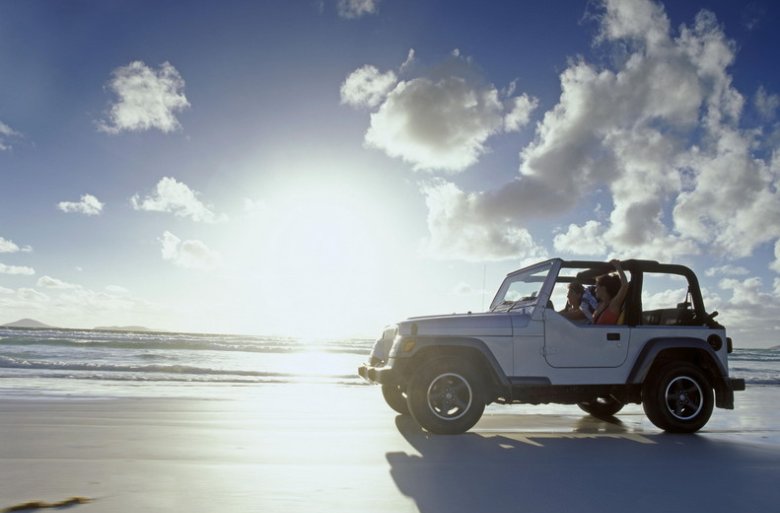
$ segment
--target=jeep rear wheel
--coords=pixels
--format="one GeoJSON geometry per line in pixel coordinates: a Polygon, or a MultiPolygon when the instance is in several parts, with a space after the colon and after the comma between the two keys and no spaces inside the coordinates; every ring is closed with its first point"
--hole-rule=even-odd
{"type": "Polygon", "coordinates": [[[463,360],[455,358],[446,358],[423,364],[413,378],[407,390],[407,402],[411,415],[427,431],[438,434],[459,434],[467,431],[480,419],[485,407],[482,386],[477,374],[469,364],[463,360]]]}
{"type": "Polygon", "coordinates": [[[681,433],[692,433],[703,427],[710,418],[714,405],[712,386],[704,374],[696,367],[691,364],[675,362],[667,365],[648,379],[644,384],[642,393],[644,410],[647,416],[654,425],[668,432],[681,433]]]}
{"type": "Polygon", "coordinates": [[[382,384],[382,390],[383,396],[388,405],[395,411],[400,414],[405,415],[409,415],[409,409],[407,403],[407,399],[398,385],[382,384]]]}
{"type": "Polygon", "coordinates": [[[613,416],[623,408],[624,404],[620,401],[610,396],[606,396],[604,397],[597,397],[592,400],[578,403],[578,406],[584,411],[598,418],[608,418],[613,416]]]}

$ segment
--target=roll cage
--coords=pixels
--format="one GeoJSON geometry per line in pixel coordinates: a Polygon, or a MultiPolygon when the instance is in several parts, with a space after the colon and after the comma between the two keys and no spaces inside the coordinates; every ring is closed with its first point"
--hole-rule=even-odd
{"type": "MultiPolygon", "coordinates": [[[[698,280],[694,272],[686,266],[677,264],[665,264],[650,260],[631,259],[621,261],[622,268],[629,276],[629,287],[624,306],[624,325],[633,326],[645,324],[657,324],[667,322],[677,324],[707,326],[711,328],[722,328],[714,319],[718,312],[708,314],[705,309],[698,280]],[[677,312],[671,309],[652,311],[643,311],[642,294],[644,278],[647,273],[678,276],[687,281],[687,301],[677,304],[677,312]]],[[[586,286],[595,285],[597,277],[614,271],[614,267],[607,262],[597,261],[552,259],[509,273],[506,282],[519,275],[530,275],[529,280],[545,281],[538,293],[536,313],[544,309],[538,306],[547,306],[555,284],[577,281],[586,286]],[[546,268],[550,270],[547,277],[536,277],[535,273],[546,268]],[[576,274],[563,273],[566,269],[579,270],[576,274]]],[[[493,310],[506,289],[502,286],[491,305],[493,310]]]]}

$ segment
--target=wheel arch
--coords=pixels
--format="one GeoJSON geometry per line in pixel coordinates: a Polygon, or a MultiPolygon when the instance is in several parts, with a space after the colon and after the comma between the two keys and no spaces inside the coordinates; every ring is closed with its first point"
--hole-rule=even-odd
{"type": "Polygon", "coordinates": [[[654,338],[646,343],[634,364],[627,380],[627,384],[642,384],[652,372],[656,371],[665,364],[674,361],[687,361],[697,366],[708,378],[716,393],[716,406],[722,408],[733,408],[733,391],[727,378],[728,372],[710,345],[704,340],[691,337],[654,338]]]}
{"type": "Polygon", "coordinates": [[[414,373],[421,365],[434,360],[452,357],[462,358],[475,366],[482,376],[484,376],[483,383],[486,387],[486,402],[491,402],[497,398],[503,396],[508,400],[507,396],[511,391],[511,386],[509,380],[493,354],[484,342],[478,339],[466,337],[416,337],[415,349],[410,356],[411,362],[410,373],[414,373]]]}

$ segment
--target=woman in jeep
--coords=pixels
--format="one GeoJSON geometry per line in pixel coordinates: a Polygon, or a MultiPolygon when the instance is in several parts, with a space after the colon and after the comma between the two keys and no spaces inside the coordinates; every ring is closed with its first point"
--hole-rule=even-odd
{"type": "Polygon", "coordinates": [[[589,289],[586,289],[580,282],[576,281],[570,283],[568,287],[567,300],[565,308],[559,312],[564,317],[574,322],[585,322],[589,324],[593,322],[593,314],[597,307],[597,301],[589,289]]]}
{"type": "Polygon", "coordinates": [[[603,275],[597,278],[596,283],[596,294],[599,301],[599,304],[593,316],[594,324],[617,324],[619,320],[628,290],[628,282],[619,260],[610,260],[610,264],[613,265],[618,275],[611,274],[603,275]]]}

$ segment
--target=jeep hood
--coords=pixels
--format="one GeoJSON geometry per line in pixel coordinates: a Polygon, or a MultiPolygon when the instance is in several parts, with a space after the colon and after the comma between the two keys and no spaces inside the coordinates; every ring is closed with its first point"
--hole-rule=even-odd
{"type": "Polygon", "coordinates": [[[418,317],[410,318],[398,324],[399,333],[403,335],[434,336],[443,336],[448,335],[470,337],[498,337],[502,336],[511,337],[513,333],[512,324],[512,316],[505,313],[482,313],[478,314],[460,314],[418,317]]]}

